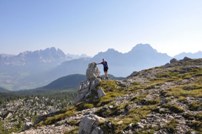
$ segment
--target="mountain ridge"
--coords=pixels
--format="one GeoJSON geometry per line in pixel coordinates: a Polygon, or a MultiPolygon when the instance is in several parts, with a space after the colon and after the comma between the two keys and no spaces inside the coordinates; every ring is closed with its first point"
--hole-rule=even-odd
{"type": "MultiPolygon", "coordinates": [[[[129,51],[125,53],[122,53],[116,50],[111,48],[104,52],[100,52],[93,57],[86,57],[84,54],[81,59],[79,56],[71,55],[67,55],[67,57],[74,57],[73,59],[71,58],[68,60],[64,58],[64,52],[61,52],[62,50],[54,48],[48,48],[43,50],[29,51],[22,53],[18,54],[17,59],[20,57],[22,60],[16,60],[16,54],[12,62],[9,62],[9,57],[13,57],[13,55],[0,55],[0,69],[2,73],[0,73],[0,85],[10,90],[30,89],[35,88],[46,85],[52,81],[64,76],[72,74],[85,74],[85,67],[91,62],[100,62],[103,58],[107,60],[109,65],[109,73],[110,73],[116,76],[128,76],[131,72],[135,70],[137,71],[148,68],[162,65],[168,62],[172,57],[171,57],[164,53],[160,53],[149,44],[138,44],[129,51]],[[41,57],[39,53],[44,53],[42,52],[46,52],[45,57],[41,57]],[[2,65],[2,59],[6,59],[5,61],[6,65],[2,65]],[[33,54],[30,54],[30,52],[35,54],[38,56],[33,59],[33,54]],[[31,55],[30,58],[25,58],[25,55],[31,55]],[[49,53],[54,52],[55,58],[49,53]],[[36,61],[39,59],[38,63],[36,61]]],[[[102,67],[100,64],[99,69],[102,74],[102,67]]]]}
{"type": "Polygon", "coordinates": [[[194,53],[188,52],[183,52],[175,56],[174,57],[179,60],[179,59],[183,59],[185,57],[196,58],[194,59],[198,58],[202,58],[202,51],[199,51],[194,53]]]}
{"type": "MultiPolygon", "coordinates": [[[[68,61],[64,64],[57,67],[59,68],[55,70],[64,70],[65,72],[65,69],[70,70],[71,70],[69,66],[73,64],[80,67],[83,64],[83,66],[87,66],[89,62],[101,62],[102,58],[106,59],[109,65],[109,72],[114,75],[117,76],[126,76],[130,74],[133,70],[139,70],[144,69],[155,66],[162,65],[169,61],[171,58],[166,54],[160,53],[158,52],[149,45],[147,44],[145,48],[149,48],[147,51],[146,49],[143,53],[142,51],[138,51],[138,53],[133,51],[130,51],[126,53],[121,53],[113,49],[108,49],[108,50],[104,52],[100,52],[96,55],[90,59],[85,61],[83,60],[82,62],[84,63],[76,65],[78,64],[76,60],[68,61]],[[151,55],[150,55],[144,52],[148,52],[150,52],[151,55]],[[154,55],[154,59],[153,57],[154,55]]],[[[75,70],[71,73],[75,73],[78,72],[82,74],[84,74],[85,70],[84,68],[77,69],[75,70]]],[[[143,43],[136,46],[139,48],[142,46],[144,47],[143,43]]],[[[137,48],[136,47],[135,47],[132,49],[136,51],[139,49],[135,50],[137,48]]],[[[102,70],[100,66],[99,68],[101,70],[102,70]]]]}
{"type": "Polygon", "coordinates": [[[2,87],[0,87],[0,93],[5,93],[10,91],[2,87]]]}

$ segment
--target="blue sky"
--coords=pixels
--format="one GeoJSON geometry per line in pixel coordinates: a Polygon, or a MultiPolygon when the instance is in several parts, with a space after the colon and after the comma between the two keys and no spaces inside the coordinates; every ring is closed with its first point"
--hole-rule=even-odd
{"type": "Polygon", "coordinates": [[[54,47],[62,49],[65,53],[93,55],[101,51],[105,51],[109,48],[113,48],[121,52],[126,52],[139,43],[147,43],[151,45],[160,52],[167,53],[172,56],[181,52],[191,52],[202,51],[202,0],[0,0],[0,53],[15,54],[27,50],[32,50],[43,49],[49,47],[54,47]]]}

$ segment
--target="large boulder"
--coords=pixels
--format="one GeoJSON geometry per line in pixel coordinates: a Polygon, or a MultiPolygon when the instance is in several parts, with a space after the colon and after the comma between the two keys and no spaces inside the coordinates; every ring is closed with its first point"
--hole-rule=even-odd
{"type": "Polygon", "coordinates": [[[98,68],[96,63],[94,62],[93,62],[89,64],[87,69],[86,72],[86,78],[88,79],[80,83],[80,89],[78,91],[77,96],[75,101],[76,105],[78,102],[85,101],[89,102],[95,100],[97,98],[101,98],[99,97],[105,96],[105,94],[103,90],[99,89],[97,89],[98,86],[101,80],[99,76],[99,72],[100,72],[98,68]],[[91,100],[88,99],[90,98],[91,100]]]}
{"type": "Polygon", "coordinates": [[[81,119],[81,121],[79,125],[79,134],[104,134],[104,133],[100,127],[99,128],[99,124],[106,122],[107,121],[103,118],[93,114],[89,114],[91,115],[87,115],[81,119]]]}
{"type": "Polygon", "coordinates": [[[90,81],[95,79],[99,77],[100,72],[98,68],[96,63],[94,62],[93,62],[89,64],[87,70],[86,69],[86,74],[87,80],[91,80],[90,81]]]}

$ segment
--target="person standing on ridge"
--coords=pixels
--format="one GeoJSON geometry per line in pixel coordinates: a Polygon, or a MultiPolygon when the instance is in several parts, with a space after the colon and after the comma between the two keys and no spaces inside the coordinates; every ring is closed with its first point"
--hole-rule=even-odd
{"type": "Polygon", "coordinates": [[[103,66],[104,71],[105,75],[105,78],[108,79],[108,67],[107,60],[106,62],[103,58],[102,60],[103,61],[97,64],[102,64],[103,66]]]}

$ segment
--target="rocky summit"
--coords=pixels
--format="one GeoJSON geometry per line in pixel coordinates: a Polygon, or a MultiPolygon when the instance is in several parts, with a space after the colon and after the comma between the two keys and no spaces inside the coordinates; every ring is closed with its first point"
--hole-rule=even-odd
{"type": "Polygon", "coordinates": [[[99,79],[99,74],[95,63],[90,63],[87,72],[87,80],[81,83],[81,87],[79,91],[74,105],[70,106],[65,110],[61,111],[59,114],[55,114],[52,116],[48,116],[34,125],[32,128],[18,133],[21,134],[63,134],[61,133],[70,134],[139,134],[144,133],[153,134],[198,134],[202,133],[202,59],[195,59],[185,58],[181,60],[172,59],[171,62],[163,66],[148,69],[137,72],[133,72],[130,76],[123,80],[103,80],[99,79]],[[102,89],[103,95],[99,96],[98,89],[102,89]]]}
{"type": "Polygon", "coordinates": [[[87,70],[86,69],[86,74],[87,80],[82,82],[81,82],[79,91],[78,92],[75,102],[76,103],[78,103],[82,101],[86,101],[91,102],[102,97],[103,96],[105,96],[105,94],[101,87],[100,86],[98,90],[97,88],[100,83],[101,79],[101,77],[99,75],[100,73],[98,68],[95,62],[89,64],[87,70]]]}

